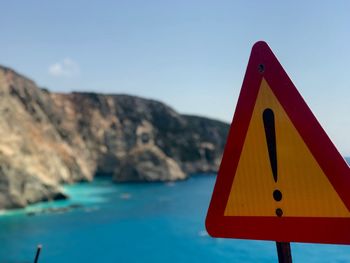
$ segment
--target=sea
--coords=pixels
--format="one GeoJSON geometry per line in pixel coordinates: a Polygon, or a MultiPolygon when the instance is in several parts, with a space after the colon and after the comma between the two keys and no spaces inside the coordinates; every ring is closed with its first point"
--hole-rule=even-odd
{"type": "MultiPolygon", "coordinates": [[[[38,244],[43,245],[38,262],[43,263],[81,262],[156,263],[174,263],[189,262],[193,263],[238,262],[277,262],[275,242],[232,239],[211,238],[206,232],[204,222],[215,180],[215,175],[202,174],[193,176],[186,181],[166,183],[128,184],[115,184],[108,178],[97,178],[91,183],[81,183],[64,186],[65,192],[70,196],[69,200],[41,203],[30,206],[24,209],[2,212],[0,216],[0,263],[20,263],[33,262],[38,244]]],[[[293,262],[350,262],[350,246],[291,243],[293,262]]]]}

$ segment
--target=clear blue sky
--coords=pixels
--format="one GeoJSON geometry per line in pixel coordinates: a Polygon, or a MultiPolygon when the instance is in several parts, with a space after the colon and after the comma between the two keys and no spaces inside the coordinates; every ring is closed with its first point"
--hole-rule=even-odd
{"type": "Polygon", "coordinates": [[[157,99],[169,104],[179,112],[203,115],[227,121],[231,121],[251,48],[255,41],[264,40],[269,44],[309,105],[342,154],[350,156],[350,14],[350,1],[202,1],[179,0],[175,1],[131,1],[33,1],[1,1],[0,32],[0,64],[11,67],[35,80],[38,85],[46,87],[53,91],[92,91],[108,93],[127,93],[157,99]]]}

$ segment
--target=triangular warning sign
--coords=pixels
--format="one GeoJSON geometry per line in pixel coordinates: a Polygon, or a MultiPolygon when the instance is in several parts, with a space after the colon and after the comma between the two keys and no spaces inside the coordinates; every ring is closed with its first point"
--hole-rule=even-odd
{"type": "Polygon", "coordinates": [[[266,43],[258,42],[253,47],[233,120],[215,186],[206,221],[206,226],[210,235],[219,237],[272,240],[283,242],[305,242],[350,244],[350,169],[314,116],[266,43]]]}

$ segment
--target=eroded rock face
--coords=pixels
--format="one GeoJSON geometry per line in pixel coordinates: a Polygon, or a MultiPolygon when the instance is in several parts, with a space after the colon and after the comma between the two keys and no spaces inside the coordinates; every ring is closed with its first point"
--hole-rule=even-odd
{"type": "Polygon", "coordinates": [[[24,207],[28,204],[33,203],[40,201],[45,201],[61,199],[65,199],[67,196],[63,193],[61,191],[58,184],[46,183],[38,177],[25,171],[25,169],[18,169],[11,165],[11,161],[1,158],[0,163],[0,199],[1,209],[16,208],[20,208],[24,207]]]}
{"type": "Polygon", "coordinates": [[[172,181],[185,179],[187,176],[180,167],[173,159],[169,157],[155,144],[153,127],[148,121],[144,121],[136,128],[136,146],[130,150],[120,164],[120,165],[115,171],[113,179],[118,182],[129,181],[172,181]]]}
{"type": "Polygon", "coordinates": [[[138,146],[131,150],[127,155],[114,177],[117,182],[132,181],[169,181],[182,180],[186,178],[186,175],[176,162],[172,159],[166,156],[162,150],[158,147],[154,145],[146,145],[144,146],[138,146]]]}
{"type": "Polygon", "coordinates": [[[180,115],[169,107],[159,102],[126,95],[106,95],[91,93],[77,93],[63,94],[51,93],[36,86],[34,82],[7,68],[0,66],[0,209],[7,208],[21,207],[38,201],[64,198],[59,186],[62,183],[72,183],[77,181],[92,180],[94,176],[105,175],[111,176],[117,181],[162,181],[184,179],[189,173],[217,171],[228,131],[228,124],[200,117],[180,115]]]}

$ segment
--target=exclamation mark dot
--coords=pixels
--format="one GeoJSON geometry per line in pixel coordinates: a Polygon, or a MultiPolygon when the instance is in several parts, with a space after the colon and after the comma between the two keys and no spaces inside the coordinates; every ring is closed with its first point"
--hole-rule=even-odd
{"type": "MultiPolygon", "coordinates": [[[[277,158],[276,145],[275,122],[274,113],[272,109],[268,108],[266,108],[263,112],[263,118],[265,133],[269,156],[272,173],[275,182],[276,184],[278,179],[277,158]]],[[[282,194],[280,190],[279,189],[275,189],[272,195],[275,201],[278,202],[282,200],[282,194]]],[[[283,211],[281,208],[277,208],[275,212],[278,217],[280,217],[283,215],[283,211]]]]}

